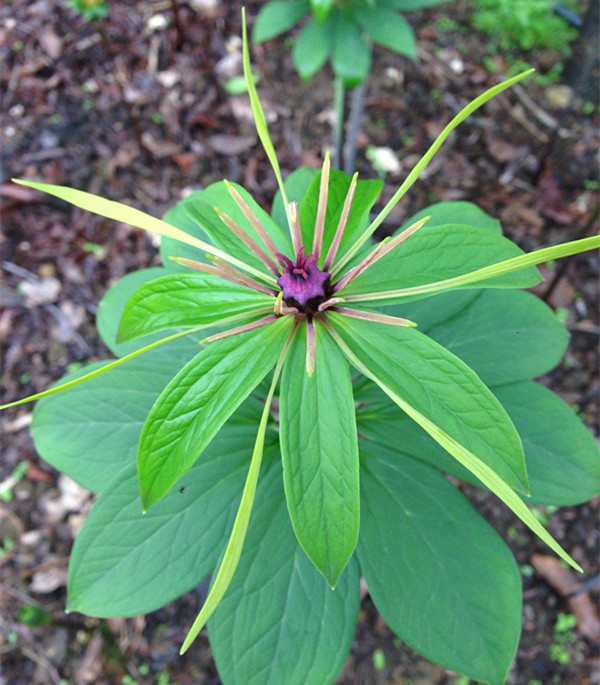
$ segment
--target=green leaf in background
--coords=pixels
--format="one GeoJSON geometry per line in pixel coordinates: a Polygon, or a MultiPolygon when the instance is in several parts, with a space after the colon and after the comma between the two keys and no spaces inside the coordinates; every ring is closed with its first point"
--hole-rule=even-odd
{"type": "Polygon", "coordinates": [[[397,233],[401,232],[423,218],[428,217],[427,226],[443,226],[455,224],[462,225],[477,226],[491,230],[502,235],[502,228],[500,222],[486,213],[474,203],[463,201],[455,201],[453,202],[441,202],[431,205],[416,213],[398,229],[397,233]]]}
{"type": "MultiPolygon", "coordinates": [[[[135,463],[137,444],[143,423],[155,400],[180,367],[177,362],[169,364],[169,359],[151,352],[144,356],[63,393],[41,400],[35,407],[31,428],[35,446],[40,456],[88,490],[100,492],[126,464],[135,463]]],[[[62,380],[68,380],[85,374],[109,362],[102,362],[83,368],[62,380]]]]}
{"type": "Polygon", "coordinates": [[[388,307],[377,305],[377,311],[390,315],[406,318],[417,323],[419,331],[428,334],[430,329],[447,321],[451,321],[453,317],[458,316],[481,294],[481,290],[464,289],[445,292],[425,298],[410,301],[388,307]]]}
{"type": "Polygon", "coordinates": [[[286,335],[292,323],[289,317],[283,317],[265,327],[208,344],[169,384],[153,406],[142,431],[138,452],[138,466],[143,505],[146,510],[164,496],[176,481],[187,472],[227,419],[274,366],[281,352],[286,335]]]}
{"type": "Polygon", "coordinates": [[[373,42],[393,51],[415,60],[418,58],[415,34],[408,22],[395,11],[379,7],[370,8],[357,6],[354,10],[354,15],[369,37],[373,42]]]}
{"type": "Polygon", "coordinates": [[[280,460],[272,460],[262,471],[259,482],[254,510],[238,568],[226,595],[208,623],[208,632],[213,655],[223,682],[232,685],[330,685],[337,677],[346,659],[354,637],[359,608],[359,575],[356,560],[351,559],[333,592],[302,550],[291,526],[284,496],[280,460]]]}
{"type": "Polygon", "coordinates": [[[332,57],[332,65],[336,78],[340,79],[347,88],[353,88],[363,82],[370,72],[371,64],[371,51],[355,22],[340,9],[332,17],[335,21],[333,28],[334,39],[332,57]]]}
{"type": "Polygon", "coordinates": [[[357,549],[361,570],[377,609],[393,631],[411,647],[443,667],[493,685],[503,685],[515,655],[521,628],[521,586],[519,572],[510,551],[494,531],[448,481],[428,467],[414,460],[402,457],[376,444],[361,442],[361,531],[357,549]]]}
{"type": "MultiPolygon", "coordinates": [[[[544,387],[530,381],[525,381],[492,389],[514,423],[522,440],[531,496],[522,497],[527,504],[553,504],[561,506],[577,505],[596,495],[600,490],[600,453],[594,439],[572,409],[544,387]]],[[[376,386],[363,386],[355,395],[356,401],[362,403],[357,412],[357,431],[366,438],[385,445],[388,449],[424,462],[459,479],[480,487],[485,487],[474,475],[454,459],[419,426],[402,411],[376,386]]]]}
{"type": "MultiPolygon", "coordinates": [[[[351,245],[356,237],[362,233],[368,222],[370,211],[382,190],[384,184],[378,180],[359,181],[357,184],[346,228],[340,246],[340,256],[351,245]]],[[[332,169],[330,173],[330,180],[322,250],[319,262],[322,265],[335,234],[343,208],[344,203],[351,181],[351,177],[341,171],[332,169]]],[[[321,176],[319,172],[313,179],[305,194],[299,209],[299,216],[304,244],[312,248],[318,205],[321,176]]]]}
{"type": "Polygon", "coordinates": [[[306,323],[298,329],[289,351],[282,377],[280,396],[280,440],[284,473],[284,482],[289,512],[296,536],[307,555],[333,588],[354,551],[359,530],[359,465],[355,413],[349,367],[340,349],[320,325],[316,324],[317,352],[315,371],[311,378],[306,374],[306,323]]]}
{"type": "Polygon", "coordinates": [[[131,297],[125,307],[120,324],[118,336],[119,342],[165,330],[215,324],[233,316],[248,317],[254,314],[273,310],[273,297],[249,289],[210,275],[187,273],[189,274],[171,274],[142,285],[131,297]]]}
{"type": "Polygon", "coordinates": [[[527,492],[527,477],[520,439],[506,412],[492,394],[471,369],[460,360],[435,342],[413,328],[402,328],[351,319],[337,314],[330,314],[329,319],[345,345],[360,361],[358,366],[353,358],[348,359],[359,371],[379,384],[386,393],[390,392],[408,404],[485,463],[511,486],[527,492]]]}
{"type": "MultiPolygon", "coordinates": [[[[204,230],[189,216],[186,207],[193,204],[201,199],[203,191],[196,191],[181,200],[173,207],[167,211],[163,218],[165,222],[177,227],[189,234],[207,242],[211,240],[204,230]]],[[[189,273],[189,269],[172,261],[169,257],[183,257],[209,264],[205,252],[191,246],[186,245],[167,237],[161,237],[159,250],[165,269],[169,272],[175,271],[189,273]]]]}
{"type": "Polygon", "coordinates": [[[311,10],[317,21],[322,24],[328,17],[332,8],[334,4],[334,0],[310,0],[311,10]]]}
{"type": "MultiPolygon", "coordinates": [[[[135,291],[147,283],[167,275],[169,272],[166,268],[155,267],[136,271],[126,275],[109,288],[100,301],[96,317],[96,325],[99,333],[104,343],[116,357],[121,357],[139,349],[150,342],[161,339],[165,334],[157,334],[151,339],[143,341],[134,341],[126,343],[117,343],[117,334],[121,317],[126,304],[135,291]]],[[[191,340],[184,338],[179,342],[197,352],[197,339],[191,340]]],[[[186,360],[194,356],[194,351],[186,360]]]]}
{"type": "MultiPolygon", "coordinates": [[[[461,275],[502,260],[523,255],[522,250],[509,240],[485,228],[458,224],[437,226],[424,225],[418,232],[356,278],[343,291],[343,296],[352,296],[367,293],[372,294],[416,287],[461,275]]],[[[477,283],[474,287],[523,288],[535,286],[541,279],[534,267],[477,283]]],[[[382,304],[393,304],[407,299],[402,297],[381,299],[382,304]]],[[[421,296],[427,296],[428,292],[422,292],[421,296]]]]}
{"type": "Polygon", "coordinates": [[[596,441],[574,411],[553,393],[539,384],[528,381],[494,388],[493,392],[509,413],[522,439],[530,482],[531,496],[524,501],[529,503],[568,506],[580,504],[600,494],[600,453],[596,441]]]}
{"type": "Polygon", "coordinates": [[[291,28],[299,21],[311,11],[311,3],[307,0],[275,0],[265,4],[259,13],[253,26],[252,39],[255,45],[278,36],[291,28]]]}
{"type": "Polygon", "coordinates": [[[498,282],[498,277],[504,280],[506,276],[552,260],[577,254],[600,247],[600,235],[568,242],[542,249],[494,263],[466,274],[418,286],[378,293],[376,299],[368,294],[357,296],[352,296],[352,301],[363,301],[375,299],[390,302],[397,302],[404,298],[409,298],[425,296],[450,290],[457,288],[487,285],[488,279],[498,282]]]}
{"type": "MultiPolygon", "coordinates": [[[[320,173],[315,169],[305,167],[301,167],[290,174],[286,179],[284,185],[288,198],[290,202],[296,201],[300,205],[312,181],[320,173]]],[[[275,195],[272,208],[272,218],[284,231],[288,232],[288,221],[281,193],[278,189],[275,195]]]]}
{"type": "Polygon", "coordinates": [[[143,514],[135,463],[131,463],[118,473],[94,505],[74,545],[69,567],[68,609],[99,617],[133,616],[158,609],[198,585],[216,565],[222,544],[229,532],[239,502],[256,432],[256,426],[232,427],[227,426],[215,439],[196,463],[171,492],[147,514],[143,514]]]}
{"type": "Polygon", "coordinates": [[[540,376],[554,368],[560,361],[568,345],[569,335],[565,327],[545,303],[533,295],[521,291],[481,290],[476,299],[458,315],[428,330],[428,335],[465,362],[488,386],[507,384],[540,376]]]}
{"type": "Polygon", "coordinates": [[[295,42],[292,51],[292,56],[295,67],[302,80],[307,81],[320,69],[324,66],[330,54],[333,40],[332,29],[332,22],[328,20],[322,24],[316,19],[312,19],[303,28],[295,42]]]}

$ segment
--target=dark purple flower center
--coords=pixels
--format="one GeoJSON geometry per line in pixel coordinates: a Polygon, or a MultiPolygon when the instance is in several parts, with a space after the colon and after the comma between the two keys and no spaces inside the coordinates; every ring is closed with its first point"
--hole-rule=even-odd
{"type": "Polygon", "coordinates": [[[278,258],[282,268],[282,275],[277,282],[282,290],[284,302],[291,307],[295,307],[304,313],[316,312],[319,305],[330,297],[331,286],[330,281],[330,274],[318,269],[316,256],[304,255],[304,247],[301,247],[297,254],[295,263],[283,255],[278,254],[278,258]]]}

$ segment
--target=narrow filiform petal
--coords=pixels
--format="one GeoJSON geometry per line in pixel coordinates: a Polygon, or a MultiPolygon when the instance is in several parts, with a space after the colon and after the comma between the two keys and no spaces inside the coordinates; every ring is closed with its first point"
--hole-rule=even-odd
{"type": "Polygon", "coordinates": [[[318,204],[313,243],[312,253],[318,261],[321,254],[327,206],[330,171],[330,156],[328,150],[323,164],[320,185],[319,200],[318,204]]]}
{"type": "Polygon", "coordinates": [[[332,243],[326,257],[323,270],[328,271],[334,261],[340,246],[348,221],[352,203],[357,183],[358,175],[358,171],[353,177],[347,193],[338,226],[332,243]]]}

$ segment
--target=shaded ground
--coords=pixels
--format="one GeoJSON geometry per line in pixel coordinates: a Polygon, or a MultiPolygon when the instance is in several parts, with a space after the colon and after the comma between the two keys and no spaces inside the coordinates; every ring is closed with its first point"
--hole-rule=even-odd
{"type": "MultiPolygon", "coordinates": [[[[222,3],[211,13],[180,4],[184,41],[177,51],[170,1],[115,3],[100,30],[80,20],[58,0],[14,1],[0,8],[2,179],[2,270],[0,332],[3,360],[3,401],[44,389],[74,364],[108,356],[93,326],[97,303],[110,284],[129,271],[157,263],[156,246],[140,232],[73,209],[8,184],[11,176],[34,178],[88,190],[159,215],[189,191],[225,177],[243,184],[267,208],[277,187],[255,135],[246,97],[226,95],[223,80],[239,74],[239,3],[222,3]]],[[[22,464],[21,479],[0,502],[0,562],[2,605],[0,652],[3,667],[0,683],[161,683],[219,683],[205,638],[183,659],[177,650],[200,603],[195,592],[162,610],[138,619],[101,621],[64,613],[66,566],[72,540],[91,504],[90,496],[75,488],[37,457],[27,430],[31,408],[26,406],[3,415],[1,484],[22,464]],[[26,604],[48,613],[52,624],[34,628],[35,619],[19,613],[26,604]]],[[[598,109],[577,101],[566,111],[559,92],[529,81],[525,87],[499,97],[459,129],[389,221],[392,225],[435,200],[469,199],[502,220],[506,233],[526,250],[592,234],[597,228],[598,109]]],[[[377,175],[365,157],[366,145],[388,146],[400,152],[401,171],[386,178],[384,202],[455,111],[507,72],[504,58],[486,53],[485,40],[464,30],[469,18],[465,2],[410,17],[419,32],[421,62],[413,65],[387,52],[376,51],[358,160],[362,178],[377,175]]],[[[530,567],[533,552],[547,553],[494,499],[470,490],[471,500],[504,536],[524,570],[524,631],[510,685],[600,683],[599,648],[573,628],[555,632],[559,612],[568,613],[566,602],[530,567]]],[[[270,42],[254,51],[261,93],[284,174],[300,165],[317,165],[330,139],[331,101],[329,73],[319,74],[308,86],[300,84],[281,42],[270,42]]],[[[549,303],[563,312],[573,339],[561,367],[541,381],[577,407],[592,431],[598,426],[598,257],[590,254],[571,259],[559,281],[551,268],[538,292],[542,297],[554,283],[549,303]]],[[[356,639],[339,684],[454,683],[458,678],[424,661],[394,638],[366,597],[363,602],[356,639]],[[375,671],[373,654],[382,649],[385,664],[375,671]]],[[[548,514],[550,530],[591,576],[598,573],[598,498],[586,505],[548,514]]],[[[534,57],[542,71],[558,56],[545,53],[534,57]]],[[[261,3],[247,2],[250,18],[261,3]]]]}

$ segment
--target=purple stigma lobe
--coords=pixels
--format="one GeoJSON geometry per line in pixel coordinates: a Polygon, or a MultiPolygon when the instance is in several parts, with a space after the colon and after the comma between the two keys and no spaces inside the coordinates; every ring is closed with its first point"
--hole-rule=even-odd
{"type": "Polygon", "coordinates": [[[316,311],[319,304],[327,298],[330,288],[330,274],[319,269],[316,265],[316,258],[312,255],[305,255],[303,246],[298,251],[295,264],[283,256],[279,261],[282,267],[282,275],[277,282],[282,290],[284,300],[288,306],[294,306],[302,310],[316,311]]]}

